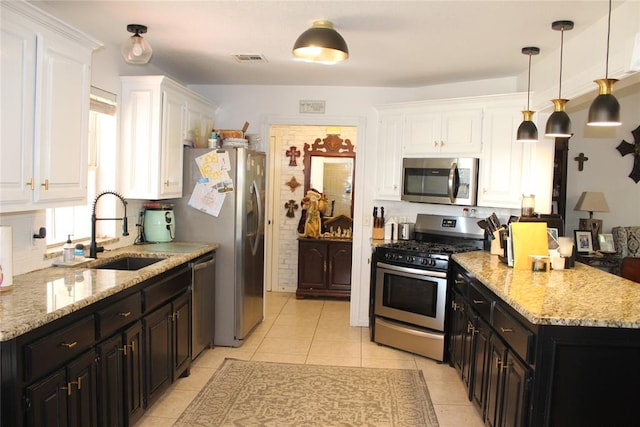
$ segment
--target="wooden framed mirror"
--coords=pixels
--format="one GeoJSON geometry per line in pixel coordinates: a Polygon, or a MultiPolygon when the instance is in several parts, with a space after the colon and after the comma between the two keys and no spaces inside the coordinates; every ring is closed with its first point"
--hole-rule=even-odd
{"type": "Polygon", "coordinates": [[[355,154],[354,147],[349,139],[343,139],[338,135],[328,135],[325,139],[317,138],[312,145],[305,143],[304,148],[304,189],[305,193],[312,188],[326,195],[329,204],[326,216],[331,217],[343,215],[353,218],[353,207],[355,179],[355,154]]]}

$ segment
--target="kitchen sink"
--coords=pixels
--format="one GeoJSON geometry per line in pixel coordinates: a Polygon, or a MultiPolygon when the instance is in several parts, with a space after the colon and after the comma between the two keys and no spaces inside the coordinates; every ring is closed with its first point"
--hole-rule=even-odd
{"type": "Polygon", "coordinates": [[[167,258],[143,257],[136,257],[128,256],[108,261],[91,267],[89,268],[96,269],[124,270],[133,271],[138,270],[163,260],[167,258]]]}

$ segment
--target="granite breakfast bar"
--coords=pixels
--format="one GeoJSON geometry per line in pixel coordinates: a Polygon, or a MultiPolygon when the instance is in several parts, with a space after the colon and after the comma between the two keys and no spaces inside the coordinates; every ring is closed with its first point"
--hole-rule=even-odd
{"type": "Polygon", "coordinates": [[[173,242],[130,246],[100,253],[97,260],[87,260],[71,267],[51,267],[16,276],[11,291],[0,293],[0,397],[1,407],[0,426],[67,425],[67,414],[73,414],[73,425],[132,425],[177,377],[189,373],[191,357],[191,296],[190,289],[192,277],[190,262],[210,256],[220,245],[214,244],[173,242]],[[127,260],[144,260],[137,270],[100,269],[103,264],[127,260]],[[144,266],[154,257],[158,262],[144,266]]]}
{"type": "Polygon", "coordinates": [[[453,255],[449,282],[451,310],[450,323],[449,361],[459,372],[469,391],[469,395],[488,425],[542,426],[636,426],[640,413],[635,397],[640,377],[640,285],[636,283],[579,263],[572,269],[538,272],[510,269],[487,252],[478,251],[453,255]]]}

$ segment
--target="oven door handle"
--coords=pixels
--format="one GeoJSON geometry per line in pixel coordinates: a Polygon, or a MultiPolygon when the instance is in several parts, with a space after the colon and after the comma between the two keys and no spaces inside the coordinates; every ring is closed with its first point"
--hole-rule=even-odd
{"type": "Polygon", "coordinates": [[[387,270],[395,271],[403,273],[408,273],[421,275],[426,276],[442,278],[446,278],[447,276],[446,272],[440,272],[429,270],[417,269],[392,265],[380,262],[378,262],[377,265],[378,268],[383,268],[387,270]]]}
{"type": "Polygon", "coordinates": [[[453,162],[451,166],[449,173],[448,180],[448,187],[447,189],[449,198],[451,203],[455,203],[456,192],[454,186],[456,183],[455,175],[457,168],[457,163],[453,162]]]}

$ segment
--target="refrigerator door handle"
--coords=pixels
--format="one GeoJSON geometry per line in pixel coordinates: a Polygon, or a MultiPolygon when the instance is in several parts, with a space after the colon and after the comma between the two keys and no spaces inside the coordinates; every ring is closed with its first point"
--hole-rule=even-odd
{"type": "Polygon", "coordinates": [[[253,190],[253,196],[255,197],[258,214],[255,222],[254,241],[252,247],[252,255],[256,256],[258,249],[260,237],[260,226],[262,215],[262,209],[259,189],[255,180],[252,184],[253,190]]]}

